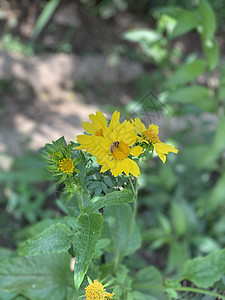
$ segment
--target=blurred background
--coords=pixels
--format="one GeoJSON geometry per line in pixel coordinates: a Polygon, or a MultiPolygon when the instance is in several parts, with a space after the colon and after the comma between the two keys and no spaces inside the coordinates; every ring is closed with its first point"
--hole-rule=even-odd
{"type": "MultiPolygon", "coordinates": [[[[177,155],[169,154],[165,165],[156,157],[141,166],[138,222],[142,232],[143,246],[127,263],[138,268],[150,263],[164,270],[165,274],[182,273],[182,267],[188,258],[209,253],[225,246],[225,172],[224,168],[225,130],[224,103],[225,98],[224,25],[225,9],[221,0],[208,1],[120,0],[1,0],[0,5],[0,199],[1,214],[0,218],[1,246],[16,249],[18,243],[25,235],[26,227],[44,219],[55,218],[63,214],[60,208],[60,188],[50,179],[40,155],[40,149],[47,143],[64,136],[67,141],[75,141],[76,135],[83,132],[81,125],[83,121],[88,121],[88,114],[101,110],[108,116],[115,110],[119,110],[124,118],[141,117],[147,125],[152,122],[160,127],[160,139],[173,145],[180,151],[177,155]]],[[[99,188],[95,193],[102,194],[99,188]]]]}

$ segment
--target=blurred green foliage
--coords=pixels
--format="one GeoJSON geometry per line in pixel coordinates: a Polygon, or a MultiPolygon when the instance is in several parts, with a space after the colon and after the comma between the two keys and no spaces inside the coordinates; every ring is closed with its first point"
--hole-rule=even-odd
{"type": "MultiPolygon", "coordinates": [[[[173,286],[182,274],[186,274],[185,278],[199,285],[198,276],[189,273],[193,263],[197,274],[199,265],[208,267],[215,263],[213,251],[218,251],[225,247],[225,171],[224,159],[225,141],[224,137],[225,127],[224,109],[225,89],[225,66],[222,62],[216,40],[216,23],[220,24],[225,12],[221,8],[221,1],[208,2],[204,0],[196,1],[149,1],[141,0],[138,4],[139,11],[154,20],[155,26],[151,28],[134,29],[122,34],[122,38],[140,47],[135,48],[133,57],[153,66],[151,78],[147,72],[141,76],[136,86],[138,99],[149,89],[154,89],[162,106],[162,113],[172,128],[167,135],[179,150],[179,155],[168,157],[167,163],[162,165],[157,159],[143,164],[140,180],[138,223],[141,229],[143,243],[141,249],[126,260],[126,265],[130,267],[134,280],[133,285],[134,289],[140,285],[155,279],[158,285],[164,278],[156,268],[150,267],[136,272],[150,263],[161,269],[163,274],[174,281],[167,282],[168,288],[167,292],[169,299],[179,299],[173,286]],[[193,33],[198,36],[201,48],[196,47],[193,52],[183,53],[176,43],[181,38],[193,33]],[[188,260],[200,255],[209,255],[207,262],[201,258],[188,262],[188,260]],[[211,80],[216,78],[217,85],[212,85],[211,80]],[[147,282],[142,282],[144,276],[147,282]]],[[[36,232],[29,235],[29,230],[21,232],[21,236],[33,236],[54,223],[49,217],[58,217],[59,213],[44,203],[50,198],[55,198],[56,187],[52,184],[45,186],[47,178],[42,161],[36,157],[25,156],[17,161],[9,172],[0,172],[1,198],[1,206],[6,208],[7,213],[1,224],[7,223],[2,232],[6,231],[11,222],[21,222],[19,228],[44,219],[43,223],[39,223],[40,229],[32,228],[36,232]]],[[[117,14],[133,8],[136,4],[134,0],[102,1],[87,1],[80,1],[95,14],[105,19],[113,18],[117,14]]],[[[107,177],[101,183],[101,175],[95,177],[90,173],[86,179],[91,195],[96,197],[105,193],[112,188],[111,178],[107,177]]],[[[225,275],[218,265],[210,277],[201,281],[200,286],[206,288],[211,285],[216,292],[224,292],[224,280],[218,280],[225,275]]],[[[17,39],[5,34],[2,43],[4,49],[10,51],[11,47],[17,51],[29,54],[34,53],[17,39]]],[[[42,16],[36,24],[35,38],[48,23],[58,2],[54,1],[55,7],[44,6],[42,16]]],[[[165,299],[161,291],[151,290],[151,298],[140,298],[150,294],[149,290],[140,289],[132,294],[133,299],[165,299]]],[[[193,296],[192,299],[217,299],[213,296],[193,296]]],[[[63,200],[59,199],[57,203],[62,212],[66,209],[63,200]]],[[[122,265],[118,277],[125,278],[126,269],[122,265]]],[[[0,93],[8,89],[7,82],[1,82],[0,93]]],[[[125,108],[129,114],[138,102],[134,102],[125,108]]],[[[142,106],[144,112],[152,113],[149,108],[142,106]]],[[[124,286],[131,286],[131,278],[128,279],[124,286]]],[[[46,264],[55,264],[55,261],[49,262],[46,255],[46,264]]],[[[182,293],[182,300],[191,298],[182,293]]],[[[80,83],[79,90],[85,89],[85,85],[80,83]]],[[[23,258],[18,258],[17,263],[24,263],[23,258]]],[[[18,239],[17,235],[12,235],[15,243],[18,239]]],[[[5,299],[13,299],[13,293],[10,298],[4,295],[5,299]]],[[[68,38],[67,49],[71,50],[68,38]]],[[[220,252],[221,256],[224,261],[224,252],[220,252]]],[[[63,261],[69,258],[59,256],[63,261]]],[[[102,248],[109,246],[106,242],[102,248]]],[[[177,291],[182,291],[178,285],[177,291]]],[[[29,291],[24,295],[29,297],[29,291]]]]}

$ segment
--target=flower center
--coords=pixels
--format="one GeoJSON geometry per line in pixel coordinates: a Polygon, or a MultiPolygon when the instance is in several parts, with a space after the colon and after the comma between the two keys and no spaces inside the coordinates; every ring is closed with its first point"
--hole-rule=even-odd
{"type": "Polygon", "coordinates": [[[95,132],[95,136],[103,136],[103,129],[100,129],[95,132]]]}
{"type": "Polygon", "coordinates": [[[74,166],[72,160],[69,158],[64,158],[60,160],[59,163],[59,170],[60,168],[63,172],[68,174],[73,172],[74,166]]]}
{"type": "Polygon", "coordinates": [[[159,141],[158,135],[153,131],[149,129],[143,132],[143,138],[145,139],[153,144],[158,143],[159,141]]]}
{"type": "Polygon", "coordinates": [[[104,300],[105,296],[105,290],[103,285],[96,280],[94,280],[94,283],[90,284],[85,289],[85,295],[87,298],[87,300],[104,300]]]}
{"type": "Polygon", "coordinates": [[[114,159],[120,160],[125,158],[129,155],[130,149],[128,145],[122,141],[120,142],[116,141],[111,145],[110,150],[114,159]]]}

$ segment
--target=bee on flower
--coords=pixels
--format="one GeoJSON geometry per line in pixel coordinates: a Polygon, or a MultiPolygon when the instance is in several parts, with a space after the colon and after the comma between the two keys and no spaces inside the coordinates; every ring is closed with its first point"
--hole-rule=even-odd
{"type": "MultiPolygon", "coordinates": [[[[93,156],[97,157],[97,161],[102,167],[100,172],[104,172],[110,169],[112,175],[116,177],[124,172],[128,177],[130,173],[131,174],[136,177],[141,173],[137,164],[133,159],[133,156],[139,156],[143,151],[142,147],[135,145],[137,139],[137,135],[131,122],[125,121],[122,123],[119,122],[120,112],[115,111],[108,126],[102,127],[96,127],[96,122],[87,126],[87,123],[83,124],[85,129],[89,129],[89,132],[93,135],[78,135],[77,140],[81,145],[75,149],[87,150],[93,156]],[[101,135],[97,134],[101,129],[101,135]],[[92,127],[92,132],[90,129],[92,127]]],[[[98,122],[99,125],[105,125],[105,121],[103,122],[102,116],[100,112],[96,112],[96,119],[98,115],[102,122],[98,122]]],[[[92,114],[90,119],[94,120],[92,114]]]]}

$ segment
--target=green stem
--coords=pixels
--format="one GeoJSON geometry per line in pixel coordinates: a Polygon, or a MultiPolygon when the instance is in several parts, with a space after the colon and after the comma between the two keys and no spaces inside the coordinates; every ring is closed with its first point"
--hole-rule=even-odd
{"type": "Polygon", "coordinates": [[[83,205],[83,198],[80,194],[78,190],[76,193],[77,197],[80,210],[81,213],[83,209],[84,208],[83,205]]]}
{"type": "Polygon", "coordinates": [[[219,298],[217,299],[221,299],[225,300],[225,296],[221,295],[217,293],[201,289],[197,288],[187,287],[183,287],[179,288],[175,288],[176,291],[183,291],[203,294],[209,295],[219,298]]]}
{"type": "MultiPolygon", "coordinates": [[[[212,296],[219,298],[217,299],[225,300],[225,296],[219,294],[214,292],[208,291],[203,289],[188,287],[182,287],[178,288],[174,288],[174,290],[180,292],[178,291],[185,292],[190,292],[204,294],[212,296]]],[[[149,284],[134,284],[133,287],[134,289],[138,289],[149,290],[149,284]]],[[[165,287],[161,286],[151,286],[152,289],[155,289],[164,290],[165,287]]]]}
{"type": "Polygon", "coordinates": [[[137,211],[137,195],[138,179],[136,179],[136,185],[135,189],[134,186],[129,176],[128,178],[131,185],[134,196],[134,201],[133,212],[131,221],[129,229],[128,234],[123,251],[122,252],[120,255],[115,257],[114,266],[114,272],[116,271],[118,267],[125,255],[126,250],[132,233],[135,222],[137,211]]]}
{"type": "MultiPolygon", "coordinates": [[[[131,185],[134,196],[137,196],[137,192],[135,190],[132,182],[129,176],[128,178],[131,185]]],[[[136,185],[137,187],[137,184],[136,185]]]]}

